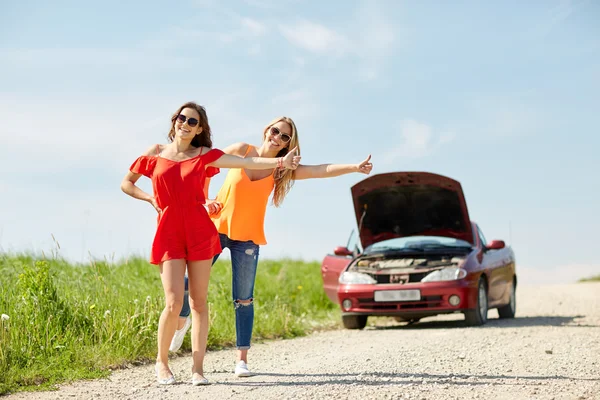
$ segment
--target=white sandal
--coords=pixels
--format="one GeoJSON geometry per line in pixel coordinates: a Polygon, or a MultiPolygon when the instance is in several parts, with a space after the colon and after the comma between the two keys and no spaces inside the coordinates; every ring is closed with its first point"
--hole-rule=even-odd
{"type": "Polygon", "coordinates": [[[159,378],[158,369],[158,367],[155,363],[155,373],[157,380],[157,382],[161,385],[170,385],[175,383],[176,382],[174,377],[172,374],[170,377],[166,378],[159,378]]]}
{"type": "Polygon", "coordinates": [[[206,378],[199,374],[193,374],[192,377],[191,382],[193,386],[208,385],[209,385],[209,381],[206,378]],[[196,378],[196,376],[202,376],[202,378],[196,378]]]}

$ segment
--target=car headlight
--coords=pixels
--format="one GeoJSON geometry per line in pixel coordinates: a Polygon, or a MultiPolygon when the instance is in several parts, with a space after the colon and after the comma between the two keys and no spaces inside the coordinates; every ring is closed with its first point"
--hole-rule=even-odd
{"type": "Polygon", "coordinates": [[[342,273],[339,279],[339,283],[344,284],[374,284],[378,282],[367,274],[355,272],[347,272],[342,273]]]}
{"type": "Polygon", "coordinates": [[[466,270],[456,267],[449,267],[437,270],[430,273],[424,277],[421,281],[422,282],[450,281],[453,280],[463,279],[467,274],[466,270]]]}

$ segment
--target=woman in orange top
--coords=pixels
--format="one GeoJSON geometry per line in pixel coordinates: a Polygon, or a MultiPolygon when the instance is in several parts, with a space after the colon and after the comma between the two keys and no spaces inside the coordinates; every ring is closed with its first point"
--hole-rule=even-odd
{"type": "MultiPolygon", "coordinates": [[[[221,247],[230,249],[232,265],[232,292],[236,318],[237,356],[238,361],[235,370],[237,376],[252,376],[247,366],[247,353],[250,346],[254,317],[253,292],[259,253],[259,246],[267,244],[264,233],[264,219],[269,197],[273,193],[273,205],[280,206],[296,179],[327,178],[355,172],[369,174],[373,168],[369,158],[358,164],[341,164],[299,165],[294,171],[279,169],[250,171],[242,168],[231,168],[214,202],[208,201],[209,206],[215,213],[212,217],[220,236],[221,247]]],[[[289,154],[288,149],[296,149],[299,155],[300,150],[298,134],[295,124],[291,118],[281,117],[270,122],[264,129],[262,146],[255,146],[245,143],[237,143],[225,148],[224,153],[245,157],[281,157],[289,154]]],[[[179,327],[171,343],[170,349],[175,352],[182,344],[186,331],[189,327],[189,312],[184,298],[184,306],[180,314],[179,327]]]]}
{"type": "Polygon", "coordinates": [[[177,327],[177,316],[181,309],[184,292],[184,278],[186,270],[189,277],[189,295],[192,312],[192,341],[193,355],[192,384],[197,385],[209,383],[203,376],[203,365],[208,329],[208,319],[205,311],[210,270],[213,260],[222,250],[218,234],[204,206],[205,202],[204,188],[206,178],[212,176],[222,167],[255,169],[281,167],[296,169],[300,158],[291,154],[276,159],[255,157],[247,158],[224,154],[221,150],[212,149],[211,133],[206,113],[203,107],[191,102],[181,106],[171,119],[171,129],[168,135],[169,144],[152,146],[132,164],[121,184],[121,189],[132,197],[149,202],[158,213],[156,234],[152,246],[150,262],[159,265],[165,297],[165,305],[160,318],[158,330],[158,352],[155,370],[159,384],[173,384],[175,380],[168,366],[168,346],[177,327]],[[153,197],[135,185],[142,174],[152,180],[153,197]]]}

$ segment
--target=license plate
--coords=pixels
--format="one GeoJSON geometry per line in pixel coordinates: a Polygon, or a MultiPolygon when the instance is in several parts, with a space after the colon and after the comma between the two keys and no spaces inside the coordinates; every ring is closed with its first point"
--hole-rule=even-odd
{"type": "Polygon", "coordinates": [[[374,300],[377,302],[403,301],[416,301],[421,299],[420,290],[396,290],[374,291],[374,300]]]}

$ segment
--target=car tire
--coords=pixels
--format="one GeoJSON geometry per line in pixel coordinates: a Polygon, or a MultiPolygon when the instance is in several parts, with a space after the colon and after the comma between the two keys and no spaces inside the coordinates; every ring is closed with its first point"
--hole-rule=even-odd
{"type": "Polygon", "coordinates": [[[362,329],[366,326],[368,317],[367,315],[348,315],[346,316],[342,316],[342,320],[343,324],[346,329],[362,329]]]}
{"type": "Polygon", "coordinates": [[[516,311],[516,285],[514,279],[511,288],[510,299],[508,304],[497,309],[498,310],[499,318],[503,319],[514,318],[516,311]]]}
{"type": "Polygon", "coordinates": [[[477,299],[475,308],[471,310],[467,310],[464,314],[467,325],[472,326],[479,326],[484,324],[487,322],[488,306],[488,295],[487,286],[484,279],[480,278],[478,285],[477,299]]]}

